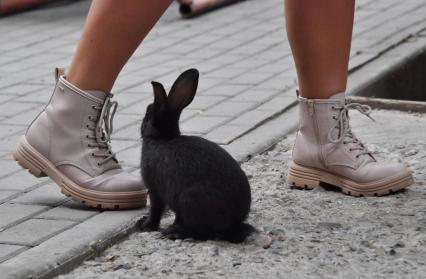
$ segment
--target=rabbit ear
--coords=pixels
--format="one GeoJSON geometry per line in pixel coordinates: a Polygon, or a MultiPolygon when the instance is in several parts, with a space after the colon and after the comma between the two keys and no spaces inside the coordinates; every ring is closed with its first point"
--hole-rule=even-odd
{"type": "Polygon", "coordinates": [[[168,98],[168,104],[170,108],[174,111],[178,112],[182,111],[185,107],[191,103],[196,93],[198,85],[199,74],[198,70],[194,69],[190,69],[181,74],[177,79],[173,85],[170,91],[168,98]]]}
{"type": "Polygon", "coordinates": [[[160,108],[164,106],[167,102],[167,95],[165,90],[162,84],[158,82],[152,81],[151,83],[153,87],[154,97],[154,106],[158,108],[160,108]]]}

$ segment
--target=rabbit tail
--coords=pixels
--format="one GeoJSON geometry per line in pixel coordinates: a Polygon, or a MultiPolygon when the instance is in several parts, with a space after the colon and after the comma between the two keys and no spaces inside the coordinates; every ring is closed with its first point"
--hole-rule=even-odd
{"type": "Polygon", "coordinates": [[[228,241],[232,243],[240,243],[244,241],[249,235],[255,231],[255,228],[249,224],[243,223],[242,222],[233,225],[226,231],[222,233],[219,237],[222,240],[228,241]]]}

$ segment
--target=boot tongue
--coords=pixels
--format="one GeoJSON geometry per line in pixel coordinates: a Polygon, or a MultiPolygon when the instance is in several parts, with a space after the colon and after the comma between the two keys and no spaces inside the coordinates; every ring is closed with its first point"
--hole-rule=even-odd
{"type": "Polygon", "coordinates": [[[345,92],[339,92],[341,93],[337,93],[329,97],[329,99],[334,100],[339,100],[341,104],[345,104],[345,92]]]}
{"type": "MultiPolygon", "coordinates": [[[[337,93],[329,97],[329,99],[333,100],[337,100],[339,101],[341,105],[345,105],[345,92],[339,92],[341,93],[337,93]]],[[[358,161],[359,160],[362,161],[362,165],[370,163],[375,161],[374,157],[371,155],[366,154],[363,156],[359,157],[358,161]]],[[[359,146],[359,144],[353,143],[350,144],[355,148],[359,146]]],[[[351,139],[354,138],[356,138],[354,134],[352,132],[352,136],[351,139]]],[[[346,125],[346,123],[343,124],[346,125]]]]}
{"type": "Polygon", "coordinates": [[[97,99],[99,99],[100,102],[104,102],[104,101],[107,96],[107,94],[102,91],[98,90],[84,90],[85,92],[86,93],[91,96],[97,99]]]}
{"type": "MultiPolygon", "coordinates": [[[[102,91],[100,90],[84,90],[85,94],[90,95],[90,97],[97,99],[100,103],[105,105],[105,101],[108,95],[102,91]]],[[[108,170],[121,168],[116,159],[111,159],[102,165],[104,172],[108,171],[108,170]]],[[[104,140],[106,139],[106,136],[104,128],[105,122],[103,122],[104,124],[100,128],[101,130],[97,132],[102,134],[101,135],[101,139],[104,140]]],[[[109,142],[107,147],[99,148],[105,152],[111,151],[109,146],[109,142]]],[[[104,117],[100,114],[102,110],[99,110],[99,114],[97,117],[97,121],[101,121],[100,117],[104,117]]],[[[102,121],[109,121],[109,119],[102,119],[102,121]]],[[[109,110],[109,107],[106,109],[109,110]]],[[[110,154],[112,153],[107,153],[110,154]]]]}

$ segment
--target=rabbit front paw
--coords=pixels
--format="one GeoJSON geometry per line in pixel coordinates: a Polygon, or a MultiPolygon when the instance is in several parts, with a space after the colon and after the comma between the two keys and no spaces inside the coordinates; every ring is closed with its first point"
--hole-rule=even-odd
{"type": "Polygon", "coordinates": [[[145,232],[158,231],[159,229],[159,222],[156,222],[149,217],[148,216],[144,216],[137,222],[136,226],[139,230],[140,231],[145,232]]]}

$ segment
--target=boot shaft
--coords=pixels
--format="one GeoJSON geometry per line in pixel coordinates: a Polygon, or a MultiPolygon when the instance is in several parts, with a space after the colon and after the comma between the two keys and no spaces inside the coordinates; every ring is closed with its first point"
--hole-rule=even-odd
{"type": "Polygon", "coordinates": [[[345,93],[338,93],[327,99],[310,99],[299,97],[299,128],[293,152],[293,158],[296,163],[302,163],[309,166],[317,168],[325,168],[327,165],[327,159],[324,153],[324,147],[329,144],[328,137],[330,130],[331,132],[331,136],[337,136],[338,131],[332,127],[336,124],[336,122],[338,111],[333,108],[344,105],[345,101],[345,93]]]}
{"type": "Polygon", "coordinates": [[[92,107],[97,106],[102,107],[106,97],[106,94],[100,91],[93,91],[85,92],[77,88],[67,81],[62,75],[58,80],[51,98],[44,111],[49,115],[56,115],[50,119],[56,127],[66,127],[70,129],[79,129],[93,123],[87,123],[86,118],[89,116],[97,117],[98,112],[92,107]]]}
{"type": "Polygon", "coordinates": [[[92,176],[96,176],[110,169],[119,168],[119,166],[115,160],[110,160],[105,164],[99,165],[100,159],[94,156],[98,150],[89,147],[94,143],[95,129],[99,128],[96,124],[100,117],[100,112],[105,102],[107,102],[107,95],[101,91],[82,91],[67,81],[64,76],[57,76],[56,77],[57,82],[52,95],[48,103],[44,109],[31,124],[26,132],[26,136],[28,143],[40,152],[57,166],[64,165],[73,165],[92,176]]]}
{"type": "Polygon", "coordinates": [[[356,137],[352,131],[349,122],[349,109],[356,109],[362,114],[369,116],[371,108],[367,106],[359,104],[346,104],[344,93],[339,93],[332,96],[328,99],[313,99],[299,98],[299,113],[300,120],[299,129],[293,153],[295,162],[303,164],[311,167],[324,168],[344,166],[356,169],[362,165],[376,160],[365,147],[356,137]]]}
{"type": "Polygon", "coordinates": [[[333,128],[336,124],[337,119],[339,112],[338,108],[345,105],[345,93],[339,93],[332,96],[328,99],[310,99],[299,97],[299,128],[306,133],[312,133],[321,143],[325,143],[327,140],[328,134],[332,129],[331,137],[338,137],[338,130],[333,128]]]}

